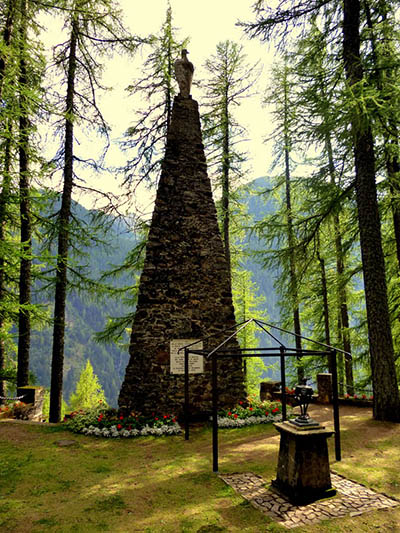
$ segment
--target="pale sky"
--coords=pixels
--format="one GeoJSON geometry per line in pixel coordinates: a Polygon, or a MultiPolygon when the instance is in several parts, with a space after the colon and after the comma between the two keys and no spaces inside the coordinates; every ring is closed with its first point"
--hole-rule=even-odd
{"type": "MultiPolygon", "coordinates": [[[[268,73],[273,57],[267,47],[256,40],[250,40],[245,37],[242,29],[236,26],[237,21],[246,21],[254,19],[251,9],[254,0],[203,0],[199,2],[179,0],[171,0],[174,27],[179,29],[178,38],[189,37],[189,57],[195,67],[195,79],[199,80],[203,77],[202,66],[207,58],[215,53],[217,43],[230,39],[243,45],[249,64],[259,61],[263,68],[259,84],[260,93],[264,91],[268,81],[268,73]]],[[[99,104],[106,119],[112,128],[111,136],[114,140],[118,139],[134,120],[134,102],[124,89],[135,79],[140,77],[142,63],[146,56],[146,47],[142,53],[138,53],[134,60],[116,56],[106,64],[103,80],[105,84],[113,88],[107,94],[99,99],[99,104]]],[[[249,151],[251,169],[247,179],[254,179],[267,173],[270,159],[270,148],[263,145],[262,140],[270,132],[271,123],[267,110],[261,107],[261,94],[243,101],[236,114],[239,123],[247,128],[249,141],[240,147],[249,151]]],[[[119,3],[125,14],[125,24],[135,35],[146,36],[150,33],[158,33],[165,20],[168,1],[164,0],[150,0],[141,3],[130,0],[120,0],[119,3]]],[[[126,158],[115,144],[109,152],[108,164],[122,164],[126,158]]],[[[101,188],[116,192],[117,182],[114,178],[103,175],[101,179],[101,188]]],[[[146,192],[141,191],[141,201],[144,211],[151,211],[151,200],[146,192]]],[[[85,205],[90,205],[90,199],[80,196],[78,200],[85,205]]],[[[198,88],[192,87],[192,97],[199,100],[198,88]]],[[[94,182],[99,188],[99,176],[95,176],[94,182]]]]}

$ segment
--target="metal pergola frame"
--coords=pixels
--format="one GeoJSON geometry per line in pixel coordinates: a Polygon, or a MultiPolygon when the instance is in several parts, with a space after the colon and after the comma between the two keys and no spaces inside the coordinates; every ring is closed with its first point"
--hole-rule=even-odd
{"type": "Polygon", "coordinates": [[[181,348],[179,351],[184,350],[184,387],[185,391],[184,416],[185,440],[189,440],[189,354],[200,355],[212,361],[212,424],[213,472],[218,472],[218,381],[217,377],[218,359],[223,358],[242,357],[280,357],[281,383],[282,421],[287,421],[286,370],[285,357],[318,356],[324,356],[331,357],[332,369],[333,418],[335,437],[335,456],[337,461],[341,461],[341,449],[338,394],[337,351],[349,356],[347,352],[280,328],[257,319],[252,318],[225,331],[232,333],[221,343],[211,351],[190,348],[199,342],[209,339],[217,334],[210,335],[181,348]],[[260,348],[240,348],[233,351],[224,347],[237,333],[253,322],[256,324],[275,341],[280,345],[278,347],[260,348]],[[327,349],[324,350],[315,350],[288,348],[265,327],[275,329],[314,343],[327,349]]]}

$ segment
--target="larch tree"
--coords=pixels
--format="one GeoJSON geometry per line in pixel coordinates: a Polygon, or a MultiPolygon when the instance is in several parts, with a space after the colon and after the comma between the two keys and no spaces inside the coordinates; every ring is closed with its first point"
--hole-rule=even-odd
{"type": "Polygon", "coordinates": [[[342,54],[342,66],[346,75],[348,120],[351,125],[352,143],[354,158],[356,199],[366,303],[372,379],[374,394],[374,417],[379,420],[400,421],[400,402],[394,360],[393,343],[390,324],[380,221],[377,198],[374,141],[371,125],[371,119],[366,104],[366,92],[370,87],[365,76],[360,46],[360,0],[345,0],[341,3],[322,0],[314,0],[306,4],[302,2],[282,2],[277,9],[267,8],[264,1],[260,0],[254,5],[257,21],[245,25],[247,32],[252,36],[265,40],[279,34],[281,38],[285,39],[293,25],[297,25],[304,33],[308,27],[310,17],[319,14],[323,17],[327,9],[336,10],[337,16],[333,20],[335,25],[342,19],[343,38],[341,51],[337,42],[333,43],[338,52],[342,54]]]}
{"type": "MultiPolygon", "coordinates": [[[[2,181],[0,193],[0,307],[0,372],[4,371],[6,362],[6,357],[5,342],[7,317],[6,302],[7,294],[6,271],[7,264],[6,259],[6,245],[5,245],[7,229],[6,225],[8,217],[7,212],[10,200],[11,184],[10,167],[11,163],[10,158],[10,146],[11,140],[9,132],[10,124],[10,118],[3,115],[1,122],[1,171],[2,181]]],[[[9,0],[2,5],[2,15],[3,25],[1,29],[0,62],[0,99],[3,103],[8,98],[4,96],[4,87],[8,82],[8,72],[10,65],[12,50],[11,44],[13,27],[15,22],[14,2],[9,0]]],[[[4,382],[0,377],[0,397],[5,396],[5,387],[4,382]]]]}
{"type": "Polygon", "coordinates": [[[394,354],[387,295],[387,289],[379,212],[377,198],[374,141],[369,117],[360,104],[363,98],[363,86],[365,81],[360,51],[360,4],[358,0],[343,0],[343,56],[345,73],[349,89],[352,93],[351,100],[350,116],[353,141],[354,160],[356,176],[356,193],[366,301],[372,377],[374,396],[374,417],[379,420],[400,421],[400,401],[394,361],[394,354]]]}
{"type": "Polygon", "coordinates": [[[171,118],[173,99],[176,93],[175,82],[173,76],[175,59],[180,55],[181,49],[186,47],[188,43],[188,38],[179,39],[177,30],[173,25],[173,15],[171,7],[168,2],[166,18],[158,34],[150,36],[144,46],[150,49],[143,65],[143,76],[133,82],[127,89],[133,101],[140,99],[145,99],[147,104],[142,110],[138,105],[135,109],[136,120],[126,131],[122,146],[125,151],[132,155],[122,170],[124,175],[123,179],[130,191],[135,191],[138,184],[145,183],[149,188],[158,183],[158,180],[165,148],[168,129],[171,118]]]}
{"type": "Polygon", "coordinates": [[[221,195],[219,215],[225,254],[229,270],[231,270],[231,254],[232,250],[230,233],[233,227],[234,197],[234,190],[243,175],[244,164],[247,158],[245,153],[239,150],[238,145],[244,140],[246,132],[245,128],[239,124],[235,116],[234,109],[238,107],[243,99],[250,96],[250,92],[258,77],[259,73],[258,64],[251,65],[248,63],[242,46],[228,40],[217,44],[216,53],[204,63],[207,78],[201,84],[204,89],[202,104],[205,111],[202,116],[206,153],[208,168],[221,195]]]}
{"type": "Polygon", "coordinates": [[[83,368],[77,383],[75,392],[71,394],[69,401],[69,407],[74,411],[80,409],[89,409],[95,407],[100,403],[105,407],[107,406],[103,389],[93,369],[90,360],[87,360],[85,368],[83,368]]]}
{"type": "Polygon", "coordinates": [[[62,7],[65,14],[65,26],[68,33],[68,40],[55,48],[55,65],[61,68],[65,88],[64,103],[63,145],[60,151],[63,156],[62,170],[63,174],[63,190],[61,196],[61,204],[58,215],[58,229],[57,262],[55,287],[53,339],[49,420],[57,423],[60,419],[62,396],[65,324],[65,308],[68,283],[68,254],[71,243],[71,208],[73,188],[77,186],[78,177],[74,168],[75,164],[79,162],[89,163],[89,158],[82,159],[75,152],[74,147],[78,126],[86,126],[107,137],[107,126],[97,104],[97,93],[100,88],[101,56],[118,47],[131,51],[136,49],[137,41],[125,31],[121,23],[121,14],[116,3],[111,0],[68,0],[62,7]]]}
{"type": "Polygon", "coordinates": [[[38,160],[32,137],[34,129],[33,121],[37,110],[40,80],[43,70],[43,61],[38,44],[35,39],[37,7],[23,0],[5,2],[2,8],[3,22],[0,58],[0,96],[2,101],[1,124],[1,143],[0,148],[2,184],[0,195],[0,294],[1,298],[0,323],[0,367],[4,367],[5,357],[4,343],[5,333],[4,327],[7,322],[7,314],[14,319],[18,315],[18,354],[17,385],[22,386],[28,384],[29,374],[30,339],[32,305],[31,299],[32,239],[31,206],[31,179],[33,174],[32,167],[38,160]],[[18,302],[14,302],[14,311],[7,310],[7,303],[12,301],[6,278],[14,285],[16,261],[18,264],[18,302]],[[20,232],[20,247],[16,248],[14,238],[20,232]],[[19,220],[15,218],[15,208],[18,204],[19,220]]]}
{"type": "Polygon", "coordinates": [[[18,361],[17,384],[20,387],[28,385],[29,377],[29,367],[31,320],[30,312],[31,296],[32,244],[32,230],[30,192],[29,151],[30,122],[29,115],[29,100],[28,93],[30,86],[28,79],[28,56],[28,40],[27,36],[28,16],[28,0],[20,0],[19,13],[19,29],[18,34],[19,44],[19,65],[18,88],[19,110],[19,137],[18,141],[19,161],[19,181],[21,249],[19,287],[18,351],[18,361]]]}
{"type": "MultiPolygon", "coordinates": [[[[259,234],[271,244],[274,239],[279,239],[280,247],[276,254],[271,254],[272,261],[276,260],[284,272],[281,283],[283,299],[286,303],[283,307],[287,307],[291,318],[292,329],[295,335],[295,345],[298,352],[302,351],[299,287],[299,248],[296,233],[296,211],[293,198],[293,167],[292,152],[296,143],[294,134],[296,119],[296,114],[294,110],[293,91],[290,68],[286,58],[282,65],[276,65],[273,70],[270,88],[264,98],[264,104],[274,105],[275,128],[271,136],[274,141],[274,151],[276,156],[272,167],[280,169],[275,188],[283,190],[280,198],[281,206],[277,219],[271,221],[272,225],[268,222],[262,221],[257,225],[259,234]],[[270,233],[271,227],[275,226],[276,232],[270,233]]],[[[301,362],[301,357],[297,357],[297,377],[299,381],[304,377],[304,373],[301,362]]]]}

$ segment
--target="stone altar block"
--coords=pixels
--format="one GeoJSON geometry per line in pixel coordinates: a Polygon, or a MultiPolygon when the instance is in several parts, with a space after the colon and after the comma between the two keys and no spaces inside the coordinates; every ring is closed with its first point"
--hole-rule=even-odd
{"type": "Polygon", "coordinates": [[[331,484],[327,440],[334,432],[326,429],[322,426],[315,429],[298,429],[289,422],[273,424],[281,436],[276,480],[272,480],[272,487],[284,495],[293,503],[297,505],[303,505],[322,498],[331,496],[336,493],[331,484]]]}

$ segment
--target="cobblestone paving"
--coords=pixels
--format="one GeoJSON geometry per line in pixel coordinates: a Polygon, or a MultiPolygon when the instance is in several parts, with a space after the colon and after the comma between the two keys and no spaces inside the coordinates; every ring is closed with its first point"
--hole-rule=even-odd
{"type": "Polygon", "coordinates": [[[266,482],[259,476],[252,473],[236,473],[220,475],[221,479],[258,509],[280,524],[290,529],[323,520],[335,518],[346,515],[355,516],[369,511],[399,506],[400,502],[385,495],[373,491],[353,481],[347,479],[335,473],[331,473],[331,481],[338,494],[335,498],[318,501],[308,505],[298,506],[292,504],[282,496],[266,488],[266,482]]]}

